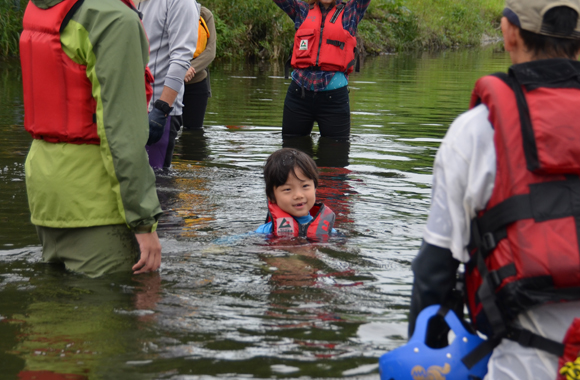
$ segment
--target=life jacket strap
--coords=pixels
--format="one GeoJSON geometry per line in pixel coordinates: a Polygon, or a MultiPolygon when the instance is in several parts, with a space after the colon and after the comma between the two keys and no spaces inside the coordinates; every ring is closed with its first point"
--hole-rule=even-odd
{"type": "MultiPolygon", "coordinates": [[[[580,210],[573,205],[580,204],[580,178],[576,176],[568,176],[565,180],[537,183],[529,186],[530,190],[529,194],[524,194],[513,196],[489,209],[483,216],[472,219],[471,226],[470,242],[468,246],[470,250],[476,249],[486,258],[493,250],[501,240],[507,237],[507,226],[519,220],[528,219],[533,219],[537,222],[541,222],[573,216],[580,217],[580,210]]],[[[465,268],[470,272],[476,264],[474,255],[465,268]]]]}
{"type": "Polygon", "coordinates": [[[336,5],[336,9],[330,21],[330,23],[334,24],[337,20],[340,15],[344,9],[344,5],[343,3],[336,5]]]}
{"type": "Polygon", "coordinates": [[[335,40],[327,39],[326,42],[328,44],[338,47],[342,50],[344,50],[345,44],[345,42],[335,40]]]}
{"type": "Polygon", "coordinates": [[[491,352],[501,343],[502,338],[505,338],[516,342],[524,347],[533,348],[544,351],[559,357],[564,356],[565,346],[563,343],[548,339],[532,332],[526,329],[518,328],[510,328],[508,332],[502,337],[495,337],[489,339],[477,347],[468,354],[464,356],[461,360],[466,367],[470,369],[491,352]]]}
{"type": "Polygon", "coordinates": [[[64,30],[76,12],[81,6],[84,2],[84,0],[78,0],[71,8],[65,16],[63,20],[59,29],[59,34],[61,34],[64,30]]]}

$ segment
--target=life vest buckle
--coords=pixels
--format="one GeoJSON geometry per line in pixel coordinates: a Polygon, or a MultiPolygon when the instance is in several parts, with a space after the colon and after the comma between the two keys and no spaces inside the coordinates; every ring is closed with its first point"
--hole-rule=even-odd
{"type": "Polygon", "coordinates": [[[494,249],[497,245],[497,243],[494,236],[492,232],[488,232],[482,235],[481,245],[482,247],[485,251],[490,251],[494,249]]]}

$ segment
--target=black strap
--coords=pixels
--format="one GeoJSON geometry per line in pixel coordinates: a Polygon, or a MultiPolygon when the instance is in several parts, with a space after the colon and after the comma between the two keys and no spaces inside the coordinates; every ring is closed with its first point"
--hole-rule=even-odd
{"type": "Polygon", "coordinates": [[[513,90],[515,95],[520,118],[521,130],[523,142],[524,155],[525,155],[528,170],[533,171],[539,169],[539,161],[536,141],[531,121],[530,113],[527,101],[521,85],[518,81],[513,70],[510,67],[509,74],[501,73],[493,74],[503,81],[513,90]]]}
{"type": "Polygon", "coordinates": [[[340,14],[344,9],[344,5],[343,3],[336,5],[336,9],[330,21],[330,23],[334,24],[337,20],[340,14]]]}
{"type": "Polygon", "coordinates": [[[507,327],[502,314],[496,302],[496,296],[495,292],[496,288],[495,283],[495,279],[488,274],[483,281],[477,292],[480,301],[485,315],[492,329],[493,336],[503,336],[507,331],[507,327]]]}
{"type": "MultiPolygon", "coordinates": [[[[525,329],[511,327],[504,337],[517,343],[524,347],[535,348],[549,353],[559,357],[564,356],[565,346],[563,343],[548,339],[525,329]]],[[[461,360],[466,367],[470,369],[486,356],[493,351],[501,341],[502,337],[494,337],[496,338],[489,339],[478,346],[468,354],[461,359],[461,360]]]]}
{"type": "Polygon", "coordinates": [[[498,242],[507,236],[506,226],[519,220],[532,219],[536,222],[540,222],[573,216],[580,217],[580,207],[576,206],[580,204],[580,178],[576,176],[568,176],[565,180],[553,181],[533,184],[529,185],[530,193],[513,196],[496,205],[490,209],[481,217],[475,218],[471,223],[471,230],[469,250],[479,249],[485,257],[497,246],[498,242]]]}
{"type": "Polygon", "coordinates": [[[78,0],[71,8],[64,18],[59,29],[59,33],[62,33],[76,12],[80,7],[83,4],[84,0],[78,0]]]}
{"type": "Polygon", "coordinates": [[[478,346],[462,358],[461,360],[466,367],[470,369],[486,356],[494,350],[501,341],[501,338],[496,338],[492,339],[489,339],[485,341],[478,346]]]}
{"type": "Polygon", "coordinates": [[[292,52],[287,60],[286,60],[284,69],[285,75],[285,79],[289,79],[290,69],[291,67],[291,63],[293,54],[292,52]]]}
{"type": "Polygon", "coordinates": [[[342,50],[344,50],[345,44],[345,42],[335,40],[327,39],[326,42],[328,44],[338,47],[342,50]]]}
{"type": "Polygon", "coordinates": [[[360,53],[358,48],[356,46],[354,50],[355,54],[355,58],[356,62],[355,67],[355,72],[360,72],[360,65],[361,67],[360,58],[360,53]]]}
{"type": "Polygon", "coordinates": [[[511,328],[506,338],[507,338],[518,343],[523,346],[542,350],[557,356],[560,357],[564,355],[565,345],[562,343],[554,341],[533,333],[529,330],[517,328],[511,328]]]}

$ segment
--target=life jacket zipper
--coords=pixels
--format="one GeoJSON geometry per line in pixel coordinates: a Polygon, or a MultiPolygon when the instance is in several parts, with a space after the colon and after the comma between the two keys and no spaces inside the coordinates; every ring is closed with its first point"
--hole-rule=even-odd
{"type": "MultiPolygon", "coordinates": [[[[321,47],[323,43],[323,34],[324,30],[325,20],[330,10],[321,18],[321,28],[320,35],[319,44],[316,61],[315,66],[316,69],[319,65],[319,59],[320,55],[321,47]]],[[[319,3],[319,7],[321,6],[319,3]]]]}

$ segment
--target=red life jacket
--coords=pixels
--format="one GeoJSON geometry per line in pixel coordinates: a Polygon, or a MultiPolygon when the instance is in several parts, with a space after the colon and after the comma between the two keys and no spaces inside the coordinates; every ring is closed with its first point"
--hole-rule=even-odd
{"type": "Polygon", "coordinates": [[[266,222],[272,222],[272,235],[279,237],[286,236],[301,237],[305,237],[313,240],[324,241],[328,239],[333,227],[336,217],[332,210],[321,203],[316,203],[309,212],[313,218],[309,223],[302,225],[297,222],[292,216],[281,209],[275,204],[268,202],[268,208],[269,212],[266,222]]]}
{"type": "Polygon", "coordinates": [[[580,140],[580,92],[580,63],[567,60],[533,61],[520,69],[515,66],[510,69],[510,75],[500,74],[484,77],[477,81],[471,100],[471,108],[483,102],[489,110],[489,119],[494,128],[494,142],[497,155],[497,171],[492,195],[487,205],[472,222],[470,249],[471,257],[465,272],[467,302],[472,321],[479,330],[491,337],[507,337],[520,342],[524,346],[545,346],[545,350],[557,354],[563,350],[562,345],[509,326],[514,318],[521,312],[546,303],[580,300],[580,140]]]}
{"type": "Polygon", "coordinates": [[[327,15],[323,21],[320,6],[311,6],[307,17],[296,32],[291,65],[298,69],[314,68],[324,71],[332,71],[350,73],[354,70],[355,60],[356,38],[343,28],[344,4],[338,4],[332,18],[327,15]]]}
{"type": "MultiPolygon", "coordinates": [[[[86,74],[86,65],[77,64],[66,55],[62,49],[60,38],[60,34],[66,25],[67,20],[82,3],[82,0],[66,0],[48,9],[40,9],[30,1],[24,14],[23,29],[20,40],[20,54],[23,79],[23,88],[25,112],[24,128],[36,139],[41,139],[51,143],[100,144],[96,122],[96,102],[92,95],[92,85],[86,74]]],[[[152,74],[145,72],[146,91],[148,85],[152,96],[151,80],[152,74]]],[[[126,5],[130,0],[122,0],[126,5]]]]}

